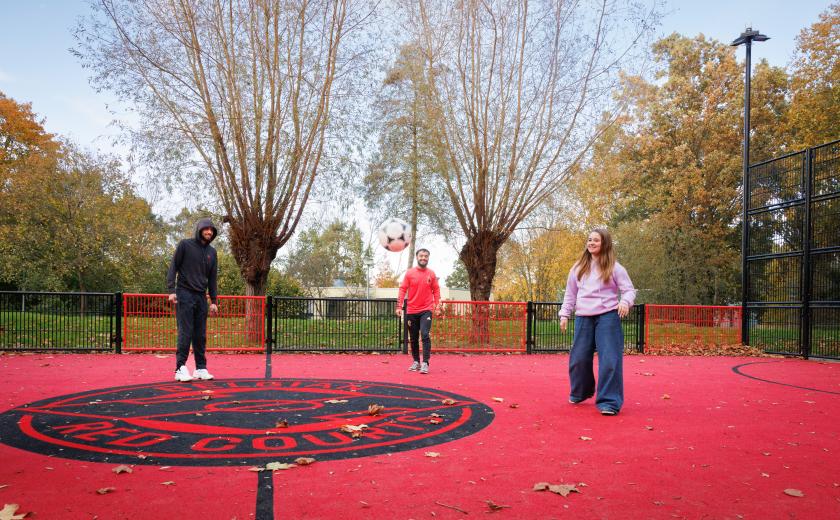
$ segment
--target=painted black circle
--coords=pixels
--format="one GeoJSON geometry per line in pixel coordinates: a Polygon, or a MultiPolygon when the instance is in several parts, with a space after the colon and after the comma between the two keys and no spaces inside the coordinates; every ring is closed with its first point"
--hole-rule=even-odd
{"type": "Polygon", "coordinates": [[[489,425],[495,416],[491,408],[473,399],[435,389],[399,384],[362,381],[282,378],[278,379],[229,379],[189,383],[156,383],[95,390],[47,399],[20,406],[0,414],[0,443],[47,455],[98,462],[190,466],[259,465],[274,461],[291,462],[300,456],[324,460],[351,458],[422,448],[468,436],[489,425]],[[368,425],[356,439],[342,427],[368,425]],[[375,416],[368,412],[372,403],[385,407],[375,416]]]}

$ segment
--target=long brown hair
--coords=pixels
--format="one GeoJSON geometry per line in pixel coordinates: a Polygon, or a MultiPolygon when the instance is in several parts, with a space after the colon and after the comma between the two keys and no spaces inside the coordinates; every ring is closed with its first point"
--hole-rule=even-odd
{"type": "MultiPolygon", "coordinates": [[[[594,228],[587,236],[587,241],[590,234],[594,232],[599,234],[601,238],[601,248],[598,257],[598,266],[601,273],[601,278],[602,282],[607,283],[612,276],[616,260],[616,256],[612,244],[612,239],[610,233],[604,228],[594,228]]],[[[584,244],[584,249],[582,255],[574,265],[573,269],[576,269],[578,282],[588,274],[591,268],[592,255],[584,244]]]]}

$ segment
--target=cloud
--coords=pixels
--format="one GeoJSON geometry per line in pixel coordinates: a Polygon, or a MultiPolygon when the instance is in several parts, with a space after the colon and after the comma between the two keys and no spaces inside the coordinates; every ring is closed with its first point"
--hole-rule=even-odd
{"type": "Polygon", "coordinates": [[[9,74],[5,72],[1,67],[0,69],[0,83],[13,83],[15,80],[15,78],[9,74]]]}

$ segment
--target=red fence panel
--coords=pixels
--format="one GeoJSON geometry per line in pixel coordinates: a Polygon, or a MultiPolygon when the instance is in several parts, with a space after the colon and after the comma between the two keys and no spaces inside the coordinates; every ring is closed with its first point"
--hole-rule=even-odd
{"type": "MultiPolygon", "coordinates": [[[[216,352],[229,351],[249,351],[260,352],[264,351],[265,311],[265,297],[257,296],[218,296],[218,313],[208,318],[207,329],[207,350],[216,352]]],[[[168,296],[164,294],[123,294],[123,334],[124,342],[123,351],[133,352],[144,351],[175,351],[177,342],[177,327],[175,315],[175,306],[168,301],[168,296]]]]}
{"type": "Polygon", "coordinates": [[[741,344],[741,307],[727,306],[672,305],[645,304],[645,343],[646,347],[694,344],[736,345],[741,344]]]}
{"type": "Polygon", "coordinates": [[[527,304],[523,302],[497,302],[451,301],[442,301],[442,312],[434,318],[432,334],[433,352],[526,352],[527,330],[527,304]]]}

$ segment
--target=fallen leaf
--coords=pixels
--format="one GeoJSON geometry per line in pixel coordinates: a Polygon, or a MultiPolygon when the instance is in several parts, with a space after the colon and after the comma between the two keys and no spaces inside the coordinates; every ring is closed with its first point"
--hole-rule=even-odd
{"type": "Polygon", "coordinates": [[[205,394],[210,394],[215,393],[213,392],[215,391],[207,389],[209,390],[205,390],[201,392],[205,394]]]}
{"type": "Polygon", "coordinates": [[[96,491],[98,494],[103,495],[116,491],[116,488],[112,487],[104,487],[106,488],[101,488],[96,491]]]}
{"type": "Polygon", "coordinates": [[[803,492],[797,489],[789,488],[784,490],[784,493],[790,496],[797,497],[803,497],[805,496],[803,492]]]}
{"type": "MultiPolygon", "coordinates": [[[[517,403],[512,403],[508,406],[511,408],[519,408],[520,405],[517,403]]],[[[510,506],[506,506],[504,507],[508,507],[510,506]]]]}
{"type": "Polygon", "coordinates": [[[510,508],[510,506],[508,505],[500,505],[496,504],[491,500],[486,500],[486,502],[491,512],[492,511],[497,511],[506,508],[510,508]]]}
{"type": "Polygon", "coordinates": [[[249,471],[254,472],[261,472],[266,470],[267,469],[262,467],[258,467],[254,466],[256,467],[251,467],[247,470],[249,471]]]}
{"type": "Polygon", "coordinates": [[[147,457],[147,456],[143,454],[139,454],[136,456],[140,459],[146,459],[147,457]]]}
{"type": "Polygon", "coordinates": [[[350,433],[352,438],[358,438],[362,436],[363,430],[368,428],[368,425],[364,424],[358,425],[359,426],[346,424],[341,427],[340,430],[346,433],[350,433]]]}
{"type": "Polygon", "coordinates": [[[655,373],[647,372],[643,372],[642,375],[645,376],[653,376],[654,374],[655,373]]]}
{"type": "Polygon", "coordinates": [[[432,413],[431,415],[430,413],[430,417],[442,417],[441,415],[436,413],[432,413]]]}
{"type": "Polygon", "coordinates": [[[121,465],[112,469],[113,472],[117,474],[126,473],[131,473],[134,471],[129,466],[125,465],[121,465]]]}
{"type": "Polygon", "coordinates": [[[29,514],[27,513],[17,515],[16,513],[20,506],[17,504],[4,504],[3,510],[0,510],[0,520],[21,520],[25,518],[29,514]]]}
{"type": "Polygon", "coordinates": [[[325,403],[334,404],[346,403],[349,401],[345,400],[340,400],[332,399],[334,400],[329,400],[325,401],[325,403]]]}
{"type": "Polygon", "coordinates": [[[493,397],[492,400],[499,403],[504,402],[504,398],[498,397],[493,397]]]}
{"type": "Polygon", "coordinates": [[[536,491],[543,491],[547,490],[565,497],[569,495],[571,492],[580,493],[580,492],[574,484],[551,484],[547,482],[539,482],[534,485],[533,490],[536,491]]]}
{"type": "Polygon", "coordinates": [[[288,426],[288,421],[285,419],[278,419],[275,425],[276,428],[287,428],[288,426]]]}
{"type": "Polygon", "coordinates": [[[158,355],[155,355],[156,358],[165,359],[171,356],[156,354],[158,355]]]}
{"type": "Polygon", "coordinates": [[[448,398],[442,400],[442,404],[447,405],[453,405],[457,402],[455,400],[448,398]]]}
{"type": "Polygon", "coordinates": [[[443,421],[443,419],[438,417],[431,417],[429,421],[431,425],[432,424],[441,424],[443,421]]]}
{"type": "Polygon", "coordinates": [[[438,452],[425,452],[425,456],[428,457],[435,458],[440,456],[440,453],[438,452]]]}
{"type": "Polygon", "coordinates": [[[175,485],[175,482],[173,481],[166,481],[161,483],[163,485],[169,486],[170,485],[175,485]]]}
{"type": "Polygon", "coordinates": [[[309,457],[299,457],[294,460],[295,464],[303,466],[312,464],[312,463],[316,462],[316,459],[309,457]]]}
{"type": "Polygon", "coordinates": [[[206,395],[201,397],[202,400],[209,400],[213,397],[210,395],[206,395]]]}
{"type": "Polygon", "coordinates": [[[548,489],[552,492],[560,495],[566,497],[572,492],[578,493],[580,492],[575,485],[571,484],[557,484],[555,485],[550,485],[548,489]]]}
{"type": "Polygon", "coordinates": [[[584,436],[580,436],[580,439],[584,441],[589,441],[593,439],[590,437],[584,436]]]}
{"type": "Polygon", "coordinates": [[[374,416],[379,414],[384,408],[384,406],[376,404],[370,404],[368,408],[368,415],[374,416]]]}
{"type": "Polygon", "coordinates": [[[648,430],[653,430],[653,427],[649,425],[647,425],[644,427],[648,430]]]}
{"type": "Polygon", "coordinates": [[[296,464],[292,464],[276,462],[271,462],[265,465],[265,469],[273,471],[290,469],[296,467],[296,464]]]}
{"type": "Polygon", "coordinates": [[[369,508],[370,506],[367,502],[363,501],[359,501],[362,508],[369,508]]]}
{"type": "Polygon", "coordinates": [[[662,399],[669,399],[671,398],[669,394],[663,394],[662,399]]]}
{"type": "Polygon", "coordinates": [[[762,472],[761,475],[762,477],[769,478],[770,476],[769,474],[762,472]]]}

